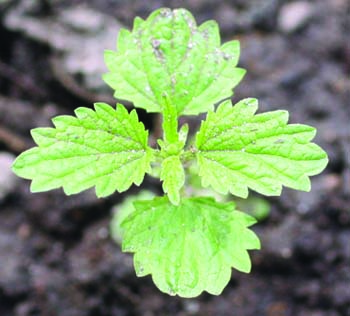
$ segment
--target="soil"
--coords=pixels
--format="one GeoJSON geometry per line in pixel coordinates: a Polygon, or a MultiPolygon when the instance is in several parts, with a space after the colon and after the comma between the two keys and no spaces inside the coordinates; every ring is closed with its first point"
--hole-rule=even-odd
{"type": "MultiPolygon", "coordinates": [[[[250,1],[237,0],[145,1],[100,0],[82,1],[49,0],[35,1],[0,1],[0,171],[0,244],[0,316],[95,316],[170,315],[307,316],[350,316],[350,49],[350,2],[346,0],[323,0],[291,2],[282,0],[250,1]],[[285,189],[281,197],[267,198],[271,206],[270,216],[253,228],[262,240],[262,250],[252,252],[253,270],[248,275],[233,271],[232,280],[220,296],[212,296],[205,293],[194,299],[183,299],[159,293],[149,277],[137,278],[133,269],[131,256],[120,252],[120,247],[109,238],[108,227],[113,207],[139,188],[98,200],[92,190],[68,198],[59,190],[37,194],[29,193],[29,182],[15,178],[7,171],[14,156],[33,145],[29,132],[30,128],[50,125],[50,118],[58,114],[71,114],[77,106],[91,106],[91,101],[113,100],[111,91],[86,82],[89,75],[82,67],[78,72],[53,67],[52,61],[69,53],[70,46],[57,49],[56,29],[48,30],[49,38],[43,39],[31,25],[40,25],[44,29],[47,21],[57,21],[62,10],[72,10],[73,18],[83,4],[94,12],[118,21],[126,27],[130,27],[135,16],[146,17],[153,10],[161,6],[189,8],[199,22],[215,18],[221,26],[224,41],[237,38],[241,41],[242,51],[240,65],[248,70],[246,77],[235,91],[234,101],[250,96],[260,99],[260,111],[283,109],[290,111],[290,121],[313,125],[318,128],[316,142],[328,151],[330,162],[325,172],[312,178],[312,192],[303,193],[285,189]]],[[[139,111],[142,120],[150,130],[156,129],[155,116],[139,111]]],[[[86,28],[95,22],[91,19],[83,19],[74,32],[89,37],[86,28]]],[[[159,191],[159,182],[148,177],[141,187],[159,191]]],[[[63,20],[63,26],[80,20],[78,16],[70,20],[63,20]]],[[[200,124],[198,119],[190,119],[193,126],[200,124]]],[[[64,38],[72,34],[66,31],[64,38]]]]}

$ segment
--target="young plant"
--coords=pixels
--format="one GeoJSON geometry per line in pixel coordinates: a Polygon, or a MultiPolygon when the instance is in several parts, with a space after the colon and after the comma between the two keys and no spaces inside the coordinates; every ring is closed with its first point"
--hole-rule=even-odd
{"type": "Polygon", "coordinates": [[[145,20],[136,17],[132,32],[122,28],[118,36],[117,51],[105,51],[105,60],[110,72],[102,77],[115,91],[115,97],[131,101],[137,107],[162,114],[163,138],[158,140],[158,148],[148,146],[148,134],[134,109],[129,113],[121,103],[115,109],[104,103],[95,103],[94,109],[78,108],[75,112],[76,116],[58,116],[53,119],[54,128],[36,128],[30,132],[38,146],[20,154],[13,166],[14,173],[24,178],[32,179],[31,192],[40,192],[62,187],[66,194],[74,194],[95,186],[97,197],[103,197],[126,190],[133,184],[140,185],[146,173],[159,176],[165,193],[163,197],[156,197],[150,200],[134,202],[134,210],[122,223],[122,250],[134,253],[134,265],[138,276],[152,275],[154,283],[163,292],[184,297],[195,297],[203,291],[219,295],[230,279],[232,267],[243,272],[250,272],[251,264],[247,250],[260,248],[259,238],[248,228],[256,222],[252,217],[237,210],[232,202],[224,203],[215,201],[212,197],[184,196],[188,169],[196,165],[203,187],[209,187],[221,194],[231,193],[242,198],[248,197],[248,188],[265,195],[280,195],[283,186],[306,191],[310,190],[310,176],[320,173],[327,165],[327,154],[311,141],[317,131],[308,125],[288,124],[288,111],[278,111],[256,114],[258,108],[257,99],[245,99],[232,106],[230,99],[234,89],[246,72],[237,66],[240,50],[238,41],[231,41],[221,45],[218,25],[212,20],[197,26],[193,17],[186,9],[158,9],[145,20]],[[207,113],[192,145],[187,141],[188,125],[178,126],[179,116],[196,114],[207,113]]]}

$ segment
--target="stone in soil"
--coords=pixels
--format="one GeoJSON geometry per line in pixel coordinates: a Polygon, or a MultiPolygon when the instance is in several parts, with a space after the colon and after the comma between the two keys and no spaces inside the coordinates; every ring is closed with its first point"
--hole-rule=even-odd
{"type": "Polygon", "coordinates": [[[281,9],[278,18],[278,27],[281,31],[286,33],[290,33],[294,32],[307,24],[310,20],[314,13],[314,9],[312,3],[305,1],[296,1],[294,2],[286,3],[281,9]]]}
{"type": "Polygon", "coordinates": [[[0,202],[10,193],[15,189],[18,179],[13,172],[12,173],[11,167],[15,159],[15,156],[10,153],[6,152],[0,152],[0,202]]]}

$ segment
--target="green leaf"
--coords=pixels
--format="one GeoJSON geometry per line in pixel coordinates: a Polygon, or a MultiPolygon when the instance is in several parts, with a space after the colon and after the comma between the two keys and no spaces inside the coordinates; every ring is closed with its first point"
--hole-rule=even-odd
{"type": "Polygon", "coordinates": [[[124,252],[135,252],[134,259],[135,270],[138,276],[152,275],[153,281],[160,290],[171,295],[178,295],[184,297],[194,297],[205,291],[216,295],[220,294],[229,281],[232,267],[244,272],[249,272],[251,268],[251,263],[246,249],[260,249],[260,243],[258,238],[248,227],[256,222],[254,218],[241,212],[235,211],[234,203],[219,203],[211,198],[193,198],[183,199],[177,207],[169,202],[165,197],[147,201],[134,202],[136,210],[121,224],[124,232],[122,247],[124,252]]]}
{"type": "Polygon", "coordinates": [[[164,192],[168,194],[169,201],[177,206],[180,202],[180,190],[183,186],[185,182],[185,174],[183,166],[179,156],[171,156],[164,159],[162,163],[160,176],[163,183],[162,187],[163,187],[164,192]]]}
{"type": "Polygon", "coordinates": [[[13,171],[18,175],[24,178],[33,180],[31,186],[32,192],[46,191],[54,188],[63,187],[66,194],[75,194],[96,185],[96,193],[98,197],[108,196],[116,190],[120,192],[127,190],[134,182],[137,186],[143,181],[144,175],[150,168],[151,152],[147,145],[148,132],[144,128],[143,124],[139,122],[136,111],[129,113],[122,105],[118,104],[116,110],[104,103],[95,103],[95,111],[87,108],[78,108],[75,112],[77,117],[69,116],[58,116],[52,120],[56,128],[39,128],[32,130],[32,136],[38,146],[28,150],[20,155],[16,160],[13,166],[13,171]]]}
{"type": "Polygon", "coordinates": [[[110,72],[104,75],[104,81],[114,89],[116,97],[132,101],[138,107],[143,108],[150,112],[162,112],[164,101],[164,95],[168,95],[170,103],[176,106],[178,115],[194,115],[212,109],[214,104],[233,95],[232,89],[238,84],[245,74],[245,70],[236,67],[238,62],[240,48],[238,41],[230,41],[221,46],[218,26],[215,21],[210,21],[198,26],[190,12],[184,9],[171,10],[162,8],[152,13],[146,21],[136,18],[132,32],[122,29],[119,34],[117,44],[117,51],[105,51],[105,61],[110,72]]]}
{"type": "Polygon", "coordinates": [[[210,186],[219,193],[226,194],[228,191],[239,197],[248,197],[248,187],[264,195],[280,195],[283,185],[295,189],[306,191],[310,190],[310,176],[320,173],[325,167],[328,161],[327,155],[318,145],[309,142],[314,138],[316,132],[314,128],[306,125],[294,124],[287,124],[288,118],[288,111],[275,111],[254,115],[258,107],[256,99],[244,99],[233,107],[230,101],[223,102],[218,108],[216,112],[209,112],[196,137],[197,155],[200,176],[204,187],[210,186]]]}

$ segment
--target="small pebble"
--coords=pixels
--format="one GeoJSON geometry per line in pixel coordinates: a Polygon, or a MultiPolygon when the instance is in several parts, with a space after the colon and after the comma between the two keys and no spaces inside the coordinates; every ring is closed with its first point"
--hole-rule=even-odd
{"type": "Polygon", "coordinates": [[[324,176],[323,175],[322,182],[322,186],[326,192],[332,192],[339,189],[341,187],[342,183],[341,179],[338,174],[332,173],[324,176]]]}
{"type": "Polygon", "coordinates": [[[281,9],[278,18],[278,26],[279,30],[285,33],[292,33],[298,30],[307,24],[313,15],[314,13],[314,8],[312,4],[308,2],[304,1],[294,1],[296,2],[286,3],[281,9]]]}
{"type": "Polygon", "coordinates": [[[15,187],[18,179],[14,173],[12,172],[11,167],[15,159],[15,156],[7,152],[0,152],[0,203],[15,187]]]}

